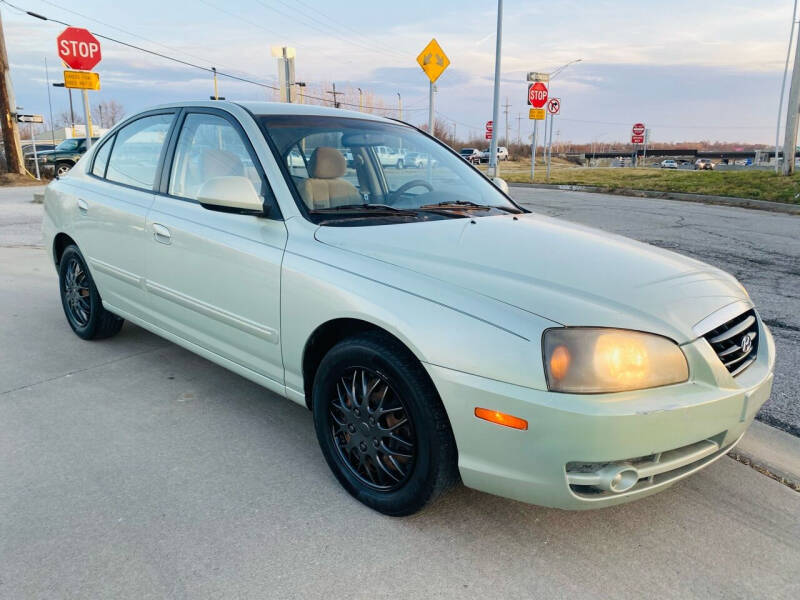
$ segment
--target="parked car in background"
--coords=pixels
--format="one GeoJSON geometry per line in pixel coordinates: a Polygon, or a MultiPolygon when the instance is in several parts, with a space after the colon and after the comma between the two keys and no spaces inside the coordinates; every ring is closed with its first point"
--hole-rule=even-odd
{"type": "MultiPolygon", "coordinates": [[[[164,105],[131,117],[116,126],[68,174],[45,188],[43,244],[58,273],[58,291],[67,323],[82,340],[109,338],[128,320],[309,409],[322,456],[342,486],[363,504],[392,516],[412,514],[461,480],[469,487],[526,502],[568,509],[590,509],[616,505],[658,492],[725,456],[736,445],[771,392],[775,358],[774,339],[742,284],[722,270],[667,250],[525,210],[501,190],[502,180],[491,181],[442,144],[411,126],[372,115],[319,106],[213,101],[164,105]],[[388,143],[436,159],[438,177],[405,177],[375,160],[379,148],[388,143]],[[310,154],[305,174],[289,174],[284,165],[297,147],[310,154]],[[364,168],[348,170],[342,150],[349,149],[364,168]]],[[[309,456],[289,456],[286,470],[315,472],[309,456]]],[[[231,455],[252,470],[259,457],[231,455]]],[[[684,486],[668,502],[680,502],[684,486]]],[[[77,353],[98,351],[77,345],[77,353]]]]}
{"type": "Polygon", "coordinates": [[[672,169],[677,169],[678,165],[676,161],[672,159],[666,159],[662,161],[661,160],[660,166],[661,168],[672,169]]]}
{"type": "Polygon", "coordinates": [[[475,148],[463,148],[458,152],[463,159],[472,164],[480,164],[482,155],[481,151],[475,148]]]}
{"type": "MultiPolygon", "coordinates": [[[[405,159],[405,164],[407,167],[422,168],[428,166],[429,156],[430,155],[416,152],[411,152],[406,154],[405,159]]],[[[434,168],[437,166],[437,160],[430,158],[431,167],[434,168]]]]}
{"type": "Polygon", "coordinates": [[[714,170],[714,163],[710,159],[706,158],[702,158],[695,161],[695,170],[714,170]]]}
{"type": "MultiPolygon", "coordinates": [[[[497,146],[497,159],[501,161],[508,160],[509,158],[509,154],[507,148],[502,146],[497,146]]],[[[481,151],[481,155],[480,159],[482,163],[485,162],[489,162],[490,154],[490,148],[485,149],[487,150],[481,151]]]]}
{"type": "MultiPolygon", "coordinates": [[[[63,141],[52,150],[37,153],[39,160],[40,169],[46,171],[50,172],[59,177],[67,173],[81,157],[86,151],[86,138],[70,138],[63,141]]],[[[92,138],[92,144],[96,143],[99,138],[92,138]]]]}
{"type": "Polygon", "coordinates": [[[394,148],[391,148],[387,146],[377,146],[375,149],[376,154],[380,162],[381,166],[392,166],[398,169],[403,169],[405,165],[405,156],[403,152],[394,148]]]}

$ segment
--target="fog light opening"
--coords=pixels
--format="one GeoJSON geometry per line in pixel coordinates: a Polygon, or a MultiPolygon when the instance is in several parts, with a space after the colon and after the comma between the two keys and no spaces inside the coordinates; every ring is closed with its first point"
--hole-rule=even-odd
{"type": "Polygon", "coordinates": [[[608,466],[600,472],[601,480],[599,487],[614,493],[623,493],[635,486],[639,479],[639,472],[634,468],[627,465],[608,466]]]}

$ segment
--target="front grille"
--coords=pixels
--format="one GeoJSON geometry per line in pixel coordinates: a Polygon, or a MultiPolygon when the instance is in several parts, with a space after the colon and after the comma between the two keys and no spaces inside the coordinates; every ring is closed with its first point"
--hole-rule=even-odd
{"type": "Polygon", "coordinates": [[[709,342],[719,358],[730,373],[735,377],[742,372],[756,360],[758,344],[758,331],[757,320],[754,310],[751,309],[705,334],[704,338],[709,342]]]}

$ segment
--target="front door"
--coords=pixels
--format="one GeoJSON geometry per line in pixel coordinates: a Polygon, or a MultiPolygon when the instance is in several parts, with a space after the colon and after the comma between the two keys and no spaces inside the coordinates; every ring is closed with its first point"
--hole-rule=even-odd
{"type": "Polygon", "coordinates": [[[263,195],[267,187],[263,172],[250,143],[241,127],[231,115],[215,109],[191,109],[186,111],[165,168],[169,175],[164,193],[157,194],[147,218],[147,291],[154,324],[190,342],[278,383],[283,384],[283,369],[280,346],[280,270],[287,234],[283,220],[206,209],[196,201],[198,191],[207,180],[216,177],[246,176],[263,195]]]}

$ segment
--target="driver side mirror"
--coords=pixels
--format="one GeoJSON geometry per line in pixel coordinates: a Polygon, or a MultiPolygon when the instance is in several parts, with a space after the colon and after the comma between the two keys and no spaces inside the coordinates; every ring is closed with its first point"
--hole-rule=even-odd
{"type": "Polygon", "coordinates": [[[212,178],[203,183],[197,195],[198,202],[205,208],[212,210],[221,210],[227,212],[240,212],[246,214],[253,214],[264,215],[263,200],[247,177],[241,176],[222,176],[212,178]]]}
{"type": "Polygon", "coordinates": [[[497,177],[492,178],[492,183],[505,194],[509,194],[509,188],[507,183],[504,179],[497,177]]]}

